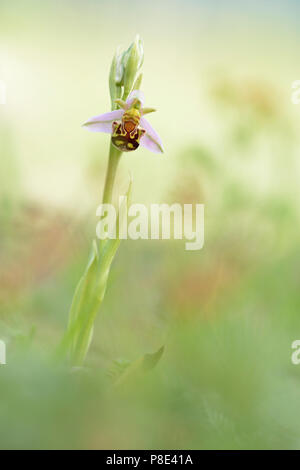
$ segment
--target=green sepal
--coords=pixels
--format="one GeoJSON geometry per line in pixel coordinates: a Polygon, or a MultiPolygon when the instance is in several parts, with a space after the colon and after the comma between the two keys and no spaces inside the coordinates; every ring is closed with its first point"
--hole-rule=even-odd
{"type": "Polygon", "coordinates": [[[122,361],[121,367],[117,368],[116,366],[116,362],[114,362],[114,367],[110,370],[110,374],[114,381],[114,385],[118,386],[122,384],[132,377],[133,377],[142,372],[146,372],[154,368],[162,357],[164,350],[164,345],[155,352],[150,354],[148,353],[134,361],[130,363],[122,361]]]}
{"type": "Polygon", "coordinates": [[[118,73],[122,74],[125,73],[121,70],[119,69],[123,67],[120,61],[120,56],[118,52],[119,51],[117,51],[112,61],[109,77],[109,86],[111,101],[111,106],[112,110],[113,110],[117,109],[117,105],[115,104],[115,100],[121,98],[122,96],[122,87],[120,83],[118,81],[118,73]]]}

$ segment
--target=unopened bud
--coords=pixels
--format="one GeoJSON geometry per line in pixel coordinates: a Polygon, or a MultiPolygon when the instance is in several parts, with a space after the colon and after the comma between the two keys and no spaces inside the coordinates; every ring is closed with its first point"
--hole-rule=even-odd
{"type": "Polygon", "coordinates": [[[134,83],[137,75],[143,63],[144,56],[143,47],[142,41],[138,35],[137,35],[134,42],[130,47],[124,59],[124,98],[128,98],[127,97],[133,88],[134,83]]]}
{"type": "Polygon", "coordinates": [[[137,35],[134,42],[130,45],[128,49],[121,54],[118,50],[112,62],[109,79],[110,92],[112,104],[112,109],[115,109],[115,100],[122,98],[126,100],[128,96],[133,89],[139,89],[142,77],[141,74],[137,77],[139,71],[143,63],[144,55],[142,39],[137,35]],[[123,88],[123,94],[122,91],[122,86],[123,88]]]}

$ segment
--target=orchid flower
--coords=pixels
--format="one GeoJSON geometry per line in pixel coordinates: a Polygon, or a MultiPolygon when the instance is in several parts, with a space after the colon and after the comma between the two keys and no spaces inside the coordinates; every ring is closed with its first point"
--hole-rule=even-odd
{"type": "Polygon", "coordinates": [[[112,134],[112,144],[122,151],[129,151],[136,150],[140,145],[155,153],[163,153],[163,147],[161,139],[149,122],[145,119],[144,115],[155,111],[155,108],[144,108],[144,94],[139,90],[135,90],[131,92],[126,101],[120,99],[114,100],[120,107],[119,109],[94,117],[85,122],[84,125],[87,129],[93,132],[102,132],[112,134]]]}

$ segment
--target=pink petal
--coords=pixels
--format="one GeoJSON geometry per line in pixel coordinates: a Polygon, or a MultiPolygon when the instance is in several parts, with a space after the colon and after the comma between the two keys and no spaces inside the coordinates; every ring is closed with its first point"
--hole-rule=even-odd
{"type": "Polygon", "coordinates": [[[135,99],[138,99],[140,102],[142,107],[144,106],[145,100],[143,92],[139,90],[135,90],[131,92],[126,101],[127,104],[129,108],[130,107],[135,99]]]}
{"type": "Polygon", "coordinates": [[[119,109],[114,111],[102,114],[103,115],[96,116],[90,119],[83,124],[89,131],[96,132],[100,132],[111,133],[112,131],[112,122],[115,120],[119,120],[121,119],[124,112],[124,110],[123,109],[119,109]]]}
{"type": "Polygon", "coordinates": [[[147,148],[151,151],[155,153],[163,153],[164,150],[163,147],[161,139],[157,133],[150,124],[143,116],[140,121],[140,126],[146,130],[146,134],[141,138],[140,145],[147,148]]]}

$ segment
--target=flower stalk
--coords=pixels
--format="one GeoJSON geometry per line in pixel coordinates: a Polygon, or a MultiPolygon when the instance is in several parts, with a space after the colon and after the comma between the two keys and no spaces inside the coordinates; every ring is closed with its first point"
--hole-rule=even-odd
{"type": "Polygon", "coordinates": [[[110,143],[110,148],[109,152],[108,163],[104,187],[102,203],[104,204],[108,204],[112,202],[113,190],[116,175],[118,166],[122,155],[122,152],[117,149],[110,143]]]}

